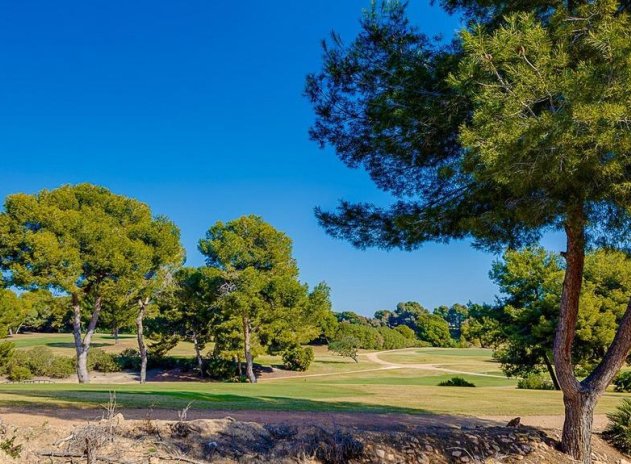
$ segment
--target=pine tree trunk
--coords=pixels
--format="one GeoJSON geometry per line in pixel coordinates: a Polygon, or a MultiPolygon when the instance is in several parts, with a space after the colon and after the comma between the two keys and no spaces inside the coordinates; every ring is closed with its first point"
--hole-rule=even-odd
{"type": "Polygon", "coordinates": [[[196,334],[193,334],[192,339],[196,356],[197,364],[199,370],[200,376],[200,377],[204,378],[203,365],[203,359],[196,334]]]}
{"type": "Polygon", "coordinates": [[[543,356],[544,361],[552,382],[554,386],[555,390],[560,390],[560,386],[555,372],[547,353],[544,353],[543,356]]]}
{"type": "Polygon", "coordinates": [[[240,359],[236,354],[233,358],[236,365],[239,378],[241,378],[243,375],[241,363],[240,359]]]}
{"type": "Polygon", "coordinates": [[[251,383],[256,383],[257,381],[256,377],[253,370],[253,359],[251,351],[251,329],[249,319],[246,317],[243,318],[244,342],[244,353],[246,364],[246,375],[248,379],[251,383]]]}
{"type": "Polygon", "coordinates": [[[119,329],[116,325],[113,329],[113,334],[115,346],[119,344],[119,329]]]}
{"type": "Polygon", "coordinates": [[[101,298],[97,297],[95,301],[93,311],[86,332],[85,336],[82,337],[81,328],[81,307],[78,295],[73,293],[72,297],[73,315],[73,333],[77,358],[77,375],[79,383],[89,383],[89,373],[87,365],[87,359],[92,337],[96,328],[101,308],[101,298]]]}
{"type": "Polygon", "coordinates": [[[568,210],[565,226],[567,249],[565,255],[566,267],[562,290],[559,317],[555,335],[553,351],[556,377],[564,396],[565,416],[561,445],[562,449],[577,461],[584,464],[591,464],[591,434],[594,408],[598,400],[623,365],[631,348],[631,297],[628,303],[627,308],[619,324],[615,337],[602,360],[589,376],[580,382],[576,378],[573,371],[572,356],[572,347],[576,331],[585,255],[585,234],[586,220],[582,205],[579,203],[568,210]]]}
{"type": "Polygon", "coordinates": [[[570,397],[564,394],[565,418],[562,435],[562,450],[581,463],[587,464],[591,464],[591,439],[594,407],[596,402],[596,397],[589,394],[580,394],[570,397]]]}
{"type": "Polygon", "coordinates": [[[140,383],[143,384],[146,382],[147,360],[147,351],[146,346],[144,340],[144,328],[143,324],[146,307],[146,301],[139,300],[139,308],[136,320],[137,338],[139,352],[141,360],[140,375],[140,383]]]}

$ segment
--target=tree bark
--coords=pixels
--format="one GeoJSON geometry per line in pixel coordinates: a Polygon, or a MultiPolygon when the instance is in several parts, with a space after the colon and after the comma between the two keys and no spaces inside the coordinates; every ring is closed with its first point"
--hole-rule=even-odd
{"type": "Polygon", "coordinates": [[[139,298],[138,305],[139,303],[139,308],[136,320],[137,338],[139,352],[141,360],[140,375],[140,383],[143,384],[146,382],[147,360],[147,352],[146,345],[144,341],[144,328],[143,323],[146,310],[146,307],[148,303],[148,299],[143,300],[139,298]]]}
{"type": "Polygon", "coordinates": [[[239,378],[241,378],[243,375],[241,363],[240,359],[236,354],[233,358],[236,365],[239,378]]]}
{"type": "Polygon", "coordinates": [[[580,462],[591,463],[590,447],[591,421],[590,409],[585,407],[587,392],[574,376],[572,361],[572,347],[575,334],[579,308],[579,301],[582,284],[585,252],[585,219],[582,207],[574,207],[569,211],[565,227],[567,246],[565,255],[566,267],[562,290],[559,317],[556,330],[553,350],[557,379],[563,394],[565,409],[565,419],[561,444],[564,451],[580,462]]]}
{"type": "Polygon", "coordinates": [[[256,383],[257,379],[254,373],[253,368],[253,359],[251,351],[251,328],[249,319],[245,316],[243,319],[244,343],[244,353],[246,364],[246,375],[248,379],[251,383],[256,383]]]}
{"type": "Polygon", "coordinates": [[[555,372],[547,353],[544,353],[543,356],[544,361],[552,382],[555,389],[556,390],[560,390],[560,388],[558,380],[555,372]]]}
{"type": "Polygon", "coordinates": [[[562,444],[564,452],[574,457],[580,462],[587,463],[591,463],[591,439],[594,407],[597,401],[597,396],[586,392],[572,397],[564,395],[565,418],[562,435],[562,444]]]}
{"type": "Polygon", "coordinates": [[[200,377],[204,378],[203,365],[203,359],[199,345],[197,336],[194,332],[192,338],[192,339],[196,356],[197,363],[200,374],[200,377]]]}
{"type": "Polygon", "coordinates": [[[85,334],[82,338],[81,325],[81,305],[77,293],[72,293],[73,319],[73,333],[77,358],[77,374],[79,383],[89,383],[89,374],[87,364],[87,357],[91,342],[98,320],[101,308],[101,298],[97,297],[95,301],[93,311],[85,334]]]}
{"type": "Polygon", "coordinates": [[[118,326],[115,326],[113,329],[112,334],[114,338],[114,342],[116,346],[117,345],[119,344],[119,330],[118,326]]]}
{"type": "Polygon", "coordinates": [[[580,463],[591,464],[591,436],[594,407],[600,397],[624,363],[631,347],[631,298],[613,340],[601,362],[587,378],[580,383],[574,375],[571,354],[578,315],[585,254],[585,216],[582,207],[574,207],[568,213],[565,227],[567,242],[567,250],[565,254],[566,268],[562,291],[559,318],[554,343],[554,354],[555,370],[559,385],[563,393],[565,409],[565,419],[562,436],[562,449],[580,463]]]}

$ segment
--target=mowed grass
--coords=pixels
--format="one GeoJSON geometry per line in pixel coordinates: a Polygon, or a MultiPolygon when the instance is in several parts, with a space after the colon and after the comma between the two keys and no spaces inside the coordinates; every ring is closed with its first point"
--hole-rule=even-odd
{"type": "MultiPolygon", "coordinates": [[[[72,334],[66,333],[53,333],[49,334],[29,333],[15,335],[4,340],[14,343],[18,349],[27,349],[39,346],[45,346],[51,349],[55,354],[67,356],[71,357],[75,355],[74,339],[72,334]]],[[[101,333],[95,333],[93,337],[91,347],[98,348],[111,353],[119,353],[128,348],[132,348],[137,349],[137,339],[135,334],[119,334],[118,343],[113,335],[101,333]]],[[[167,354],[173,356],[194,356],[193,344],[186,342],[181,342],[167,354]]]]}
{"type": "MultiPolygon", "coordinates": [[[[264,377],[256,384],[205,382],[151,382],[145,385],[131,384],[95,384],[83,385],[68,383],[42,384],[0,384],[0,407],[56,407],[75,408],[96,407],[107,402],[110,392],[116,392],[118,403],[125,408],[157,408],[180,409],[191,403],[194,409],[241,410],[325,411],[425,414],[453,414],[479,416],[515,416],[563,414],[562,394],[552,391],[517,390],[515,380],[502,376],[498,364],[492,359],[490,350],[421,348],[380,353],[378,359],[396,364],[396,368],[369,361],[365,352],[361,354],[359,363],[332,354],[324,347],[315,347],[316,358],[310,369],[304,373],[276,372],[274,377],[264,377]],[[475,388],[441,387],[437,384],[454,376],[460,376],[475,384],[475,388]],[[432,367],[467,372],[460,374],[443,372],[432,367]]],[[[72,336],[64,334],[41,335],[27,334],[12,338],[18,347],[48,346],[59,354],[73,355],[72,336]]],[[[111,336],[100,334],[94,338],[96,345],[108,351],[116,351],[135,346],[135,336],[123,335],[116,346],[111,336]]],[[[596,413],[612,412],[626,394],[607,392],[599,403],[596,413]]],[[[281,358],[274,356],[260,356],[256,362],[264,366],[281,366],[281,358]]],[[[182,344],[175,349],[178,356],[192,356],[192,347],[182,344]]]]}

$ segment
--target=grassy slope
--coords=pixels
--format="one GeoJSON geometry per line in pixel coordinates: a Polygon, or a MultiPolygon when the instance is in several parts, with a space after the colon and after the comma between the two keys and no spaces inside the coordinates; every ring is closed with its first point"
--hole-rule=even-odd
{"type": "MultiPolygon", "coordinates": [[[[381,365],[362,359],[359,364],[330,354],[322,347],[317,347],[315,362],[306,374],[314,376],[264,380],[255,385],[245,384],[191,382],[109,385],[48,384],[36,385],[0,385],[0,406],[23,405],[56,405],[64,407],[95,406],[106,402],[110,391],[116,391],[119,403],[125,407],[181,408],[193,400],[193,408],[389,412],[422,413],[444,413],[474,415],[532,415],[559,414],[563,412],[561,394],[557,392],[517,390],[513,379],[467,375],[460,375],[476,384],[477,388],[437,387],[438,382],[456,375],[437,371],[414,369],[383,369],[381,365]]],[[[492,359],[489,350],[439,349],[426,348],[380,354],[380,359],[399,364],[432,364],[440,367],[473,373],[500,373],[499,367],[492,359]]],[[[70,335],[24,335],[13,339],[20,348],[45,344],[61,354],[72,355],[72,347],[70,335]]],[[[134,345],[134,336],[124,336],[116,347],[110,336],[98,335],[94,341],[107,351],[118,351],[134,345]]],[[[610,412],[626,394],[607,393],[597,408],[597,413],[610,412]]],[[[173,354],[184,356],[193,354],[190,346],[180,344],[173,354]]],[[[263,365],[279,364],[279,358],[268,356],[256,359],[263,365]]]]}

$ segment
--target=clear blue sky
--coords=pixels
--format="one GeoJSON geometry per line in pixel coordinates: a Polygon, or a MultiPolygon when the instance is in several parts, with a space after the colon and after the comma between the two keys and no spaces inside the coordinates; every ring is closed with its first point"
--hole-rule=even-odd
{"type": "MultiPolygon", "coordinates": [[[[388,203],[389,197],[376,190],[363,172],[346,169],[330,150],[321,150],[307,138],[307,130],[314,117],[302,93],[305,73],[320,69],[320,42],[333,28],[350,41],[358,30],[358,17],[370,0],[250,1],[188,0],[68,0],[61,2],[0,0],[0,195],[51,188],[67,183],[92,182],[149,203],[155,213],[167,215],[180,226],[190,266],[203,263],[195,244],[213,222],[252,213],[260,215],[293,238],[302,279],[311,284],[324,280],[332,287],[334,308],[369,314],[378,309],[393,308],[398,301],[415,300],[428,307],[470,301],[491,301],[497,291],[487,276],[493,256],[473,250],[466,242],[427,246],[413,253],[356,250],[346,243],[329,238],[318,226],[313,215],[313,206],[334,207],[340,198],[388,203]]],[[[452,36],[459,22],[425,1],[411,1],[410,14],[426,33],[452,36]]]]}

